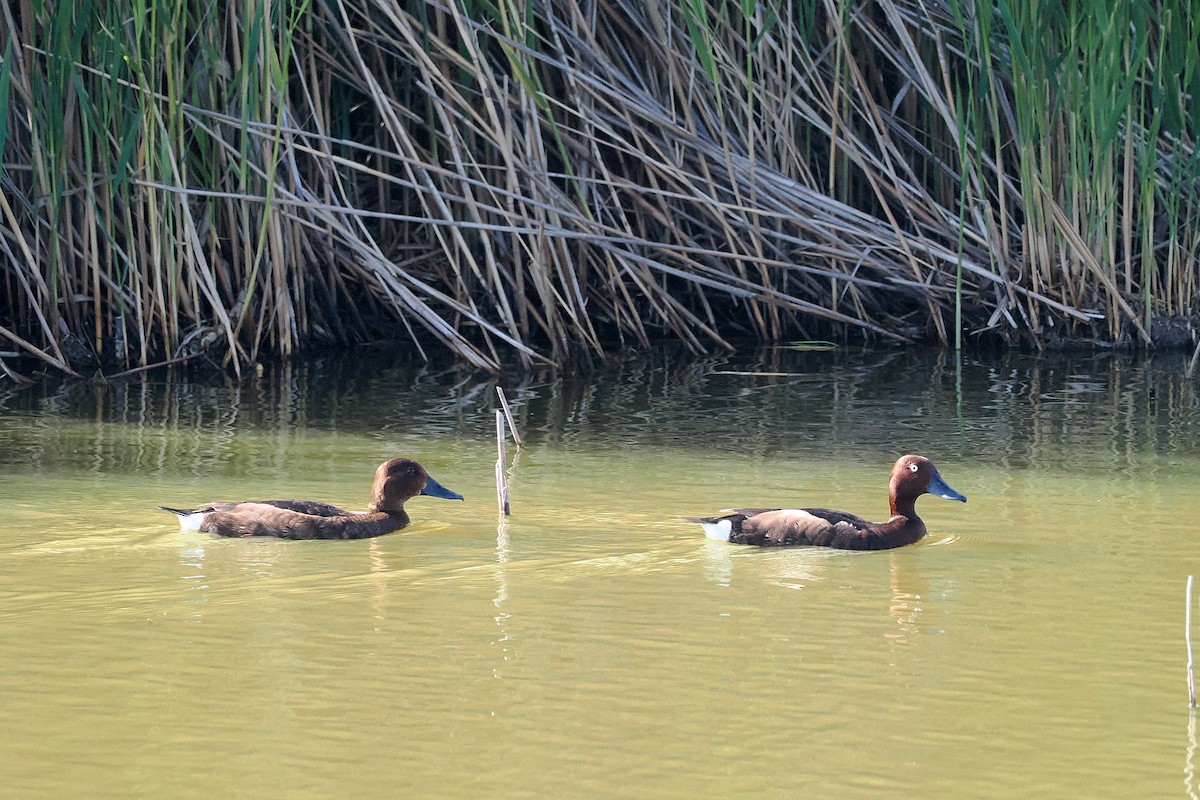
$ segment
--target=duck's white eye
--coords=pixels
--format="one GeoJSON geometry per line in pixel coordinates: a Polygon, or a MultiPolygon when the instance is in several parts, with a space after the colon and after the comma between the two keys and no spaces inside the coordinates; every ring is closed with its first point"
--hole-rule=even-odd
{"type": "Polygon", "coordinates": [[[918,467],[917,463],[913,462],[908,465],[911,472],[915,472],[914,473],[918,471],[918,467]]]}

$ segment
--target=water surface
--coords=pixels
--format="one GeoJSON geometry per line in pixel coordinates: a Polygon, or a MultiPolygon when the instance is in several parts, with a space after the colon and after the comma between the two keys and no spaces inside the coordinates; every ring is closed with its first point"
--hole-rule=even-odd
{"type": "Polygon", "coordinates": [[[1195,542],[1200,516],[1200,404],[1181,357],[948,357],[937,353],[761,350],[699,360],[665,348],[622,360],[581,378],[539,373],[502,379],[526,444],[510,449],[513,516],[499,519],[493,489],[495,381],[465,371],[406,366],[377,351],[270,368],[241,386],[164,375],[115,385],[69,384],[0,393],[0,745],[5,797],[696,797],[1194,797],[1198,791],[1184,671],[1183,583],[1200,568],[1195,542]],[[884,519],[889,466],[904,451],[926,454],[969,503],[919,502],[931,536],[898,551],[758,550],[710,542],[680,517],[736,505],[826,505],[884,519]],[[182,530],[155,505],[295,495],[363,508],[374,466],[395,454],[415,457],[466,503],[417,498],[409,505],[415,524],[398,534],[360,542],[231,541],[182,530]]]}

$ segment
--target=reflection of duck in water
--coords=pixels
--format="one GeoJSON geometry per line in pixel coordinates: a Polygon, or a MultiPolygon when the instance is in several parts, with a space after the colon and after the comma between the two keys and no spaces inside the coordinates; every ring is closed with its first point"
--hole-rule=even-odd
{"type": "Polygon", "coordinates": [[[377,467],[368,512],[349,512],[328,504],[309,500],[280,500],[210,503],[194,509],[161,508],[179,515],[181,527],[229,537],[272,536],[288,539],[357,539],[375,537],[393,532],[408,525],[410,520],[403,503],[416,495],[462,500],[462,495],[447,489],[430,477],[418,462],[405,458],[395,458],[377,467]]]}
{"type": "Polygon", "coordinates": [[[923,494],[930,493],[945,499],[966,502],[967,498],[947,485],[931,462],[922,456],[905,455],[894,464],[889,487],[891,518],[884,522],[871,522],[845,512],[819,508],[735,508],[712,517],[685,517],[690,521],[701,524],[709,538],[735,543],[762,546],[812,545],[855,550],[874,550],[895,548],[918,541],[926,534],[925,524],[915,513],[915,501],[923,494]]]}

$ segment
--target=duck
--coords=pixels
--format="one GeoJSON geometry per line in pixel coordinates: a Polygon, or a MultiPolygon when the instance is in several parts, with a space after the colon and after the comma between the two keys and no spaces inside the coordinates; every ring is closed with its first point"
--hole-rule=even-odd
{"type": "Polygon", "coordinates": [[[409,525],[410,519],[404,507],[405,501],[419,495],[451,500],[464,500],[463,496],[443,486],[430,476],[418,462],[408,458],[392,458],[376,469],[368,512],[350,512],[326,503],[308,500],[275,500],[232,502],[216,502],[189,509],[159,506],[162,510],[177,514],[182,529],[206,532],[225,537],[271,536],[283,539],[359,539],[377,537],[397,531],[409,525]]]}
{"type": "Polygon", "coordinates": [[[944,499],[965,502],[968,498],[949,486],[929,459],[918,455],[904,455],[895,462],[889,484],[890,518],[883,522],[872,522],[846,512],[820,508],[729,508],[714,516],[683,518],[702,526],[708,538],[719,541],[758,546],[818,546],[851,550],[879,550],[896,548],[917,542],[926,535],[926,526],[915,512],[915,500],[927,493],[944,499]]]}

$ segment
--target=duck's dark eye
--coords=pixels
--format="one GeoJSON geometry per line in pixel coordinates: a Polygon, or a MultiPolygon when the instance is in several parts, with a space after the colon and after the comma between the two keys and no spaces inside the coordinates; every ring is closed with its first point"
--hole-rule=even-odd
{"type": "Polygon", "coordinates": [[[909,466],[910,471],[914,473],[918,471],[919,468],[917,463],[910,463],[909,466]]]}

